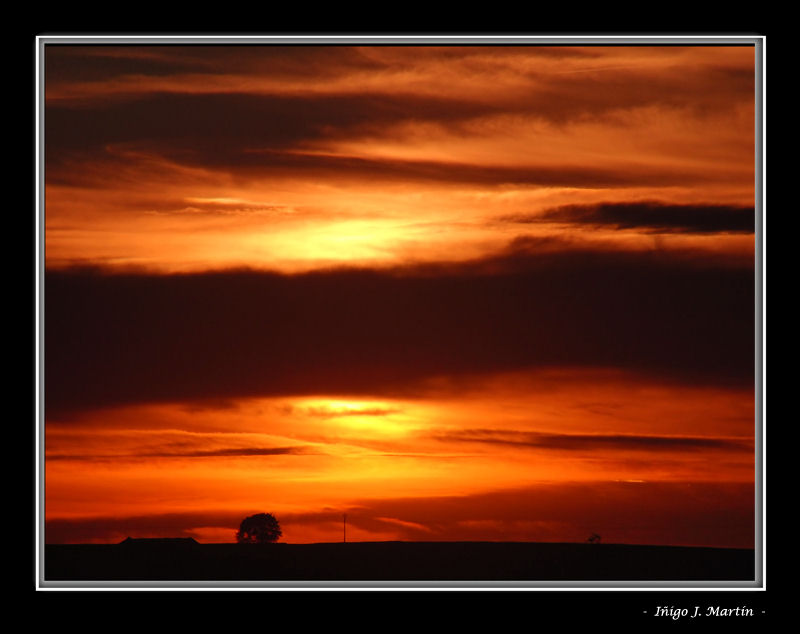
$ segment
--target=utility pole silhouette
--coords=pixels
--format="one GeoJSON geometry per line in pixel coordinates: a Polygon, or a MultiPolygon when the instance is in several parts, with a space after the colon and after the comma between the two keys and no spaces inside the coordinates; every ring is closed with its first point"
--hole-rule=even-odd
{"type": "Polygon", "coordinates": [[[343,514],[343,543],[346,543],[346,514],[343,514]]]}

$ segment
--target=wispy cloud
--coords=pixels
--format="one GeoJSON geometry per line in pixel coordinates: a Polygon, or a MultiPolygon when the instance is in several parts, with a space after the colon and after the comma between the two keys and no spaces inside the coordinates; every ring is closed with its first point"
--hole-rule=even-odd
{"type": "Polygon", "coordinates": [[[308,455],[320,452],[316,450],[312,450],[307,446],[296,446],[292,447],[241,447],[204,450],[197,449],[193,450],[140,451],[124,453],[94,453],[86,454],[49,452],[45,458],[49,461],[91,461],[148,460],[156,458],[178,459],[191,458],[210,458],[257,457],[295,455],[308,455]]]}
{"type": "Polygon", "coordinates": [[[632,450],[655,451],[685,451],[722,450],[752,452],[753,444],[750,439],[689,436],[642,435],[632,434],[561,434],[524,431],[488,429],[470,429],[434,434],[435,439],[448,442],[477,443],[489,445],[504,445],[535,449],[574,451],[585,450],[632,450]]]}
{"type": "Polygon", "coordinates": [[[332,418],[362,416],[387,416],[403,411],[398,408],[387,408],[371,407],[359,408],[337,407],[309,407],[303,409],[303,413],[308,416],[320,418],[332,418]]]}

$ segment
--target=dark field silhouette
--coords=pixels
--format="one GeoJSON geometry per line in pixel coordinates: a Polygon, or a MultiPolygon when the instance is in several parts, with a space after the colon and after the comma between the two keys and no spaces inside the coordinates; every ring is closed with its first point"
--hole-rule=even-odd
{"type": "Polygon", "coordinates": [[[384,542],[305,544],[200,544],[191,540],[127,540],[120,544],[108,545],[82,544],[45,546],[45,581],[406,581],[752,581],[755,577],[754,551],[750,549],[733,549],[605,544],[480,542],[384,542]]]}

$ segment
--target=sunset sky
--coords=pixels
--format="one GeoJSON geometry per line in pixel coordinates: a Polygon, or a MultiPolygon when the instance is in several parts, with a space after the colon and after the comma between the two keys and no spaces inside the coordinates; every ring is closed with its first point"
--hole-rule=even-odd
{"type": "Polygon", "coordinates": [[[44,247],[45,540],[49,543],[120,541],[128,536],[193,537],[202,542],[231,542],[244,516],[272,511],[289,543],[340,542],[346,512],[348,541],[414,540],[583,541],[596,532],[604,542],[753,547],[755,519],[755,47],[749,46],[48,46],[44,54],[44,247]]]}

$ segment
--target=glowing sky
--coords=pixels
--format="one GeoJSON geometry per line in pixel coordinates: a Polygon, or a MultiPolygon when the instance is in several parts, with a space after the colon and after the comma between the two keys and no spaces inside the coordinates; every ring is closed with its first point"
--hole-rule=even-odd
{"type": "Polygon", "coordinates": [[[339,541],[345,512],[349,539],[583,541],[595,531],[608,542],[754,546],[754,363],[755,48],[751,46],[502,46],[47,46],[45,50],[45,278],[46,536],[47,542],[117,542],[127,536],[192,536],[203,542],[232,541],[241,518],[258,511],[275,513],[287,542],[339,541]]]}

